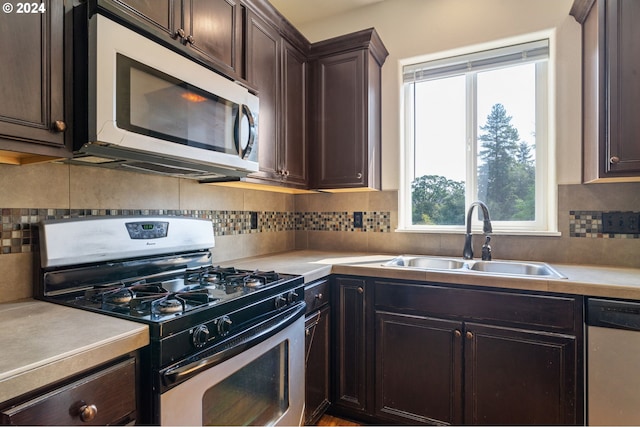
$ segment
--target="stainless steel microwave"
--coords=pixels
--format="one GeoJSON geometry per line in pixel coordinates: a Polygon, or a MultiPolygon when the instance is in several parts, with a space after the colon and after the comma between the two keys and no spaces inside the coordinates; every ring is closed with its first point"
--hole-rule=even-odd
{"type": "Polygon", "coordinates": [[[74,34],[74,41],[80,40],[80,46],[74,46],[76,60],[74,66],[74,156],[69,163],[82,164],[203,180],[236,179],[258,170],[258,151],[257,136],[259,109],[259,100],[247,88],[136,32],[99,13],[87,18],[87,42],[82,42],[79,31],[74,34]]]}

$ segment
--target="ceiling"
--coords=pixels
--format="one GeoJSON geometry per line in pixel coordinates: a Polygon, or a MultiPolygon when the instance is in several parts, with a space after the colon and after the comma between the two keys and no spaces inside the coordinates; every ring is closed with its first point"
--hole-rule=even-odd
{"type": "Polygon", "coordinates": [[[324,19],[358,8],[383,1],[384,0],[287,0],[269,0],[271,4],[295,26],[297,27],[312,21],[324,19]]]}

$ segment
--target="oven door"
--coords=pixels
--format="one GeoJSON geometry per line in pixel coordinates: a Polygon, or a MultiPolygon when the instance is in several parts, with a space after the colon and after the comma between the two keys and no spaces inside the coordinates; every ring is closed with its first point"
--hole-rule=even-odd
{"type": "MultiPolygon", "coordinates": [[[[206,359],[184,366],[177,372],[170,370],[164,373],[165,377],[175,377],[184,374],[190,377],[160,395],[160,424],[165,425],[301,425],[303,421],[305,392],[304,353],[304,303],[301,310],[295,310],[295,314],[272,329],[269,337],[247,348],[220,363],[211,362],[206,359]]],[[[216,360],[219,355],[214,355],[211,359],[216,360]]],[[[234,353],[233,348],[225,350],[234,353]]]]}

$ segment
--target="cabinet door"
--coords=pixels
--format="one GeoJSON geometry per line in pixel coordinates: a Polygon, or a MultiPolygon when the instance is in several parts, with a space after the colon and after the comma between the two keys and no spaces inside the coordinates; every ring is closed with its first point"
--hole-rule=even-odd
{"type": "Polygon", "coordinates": [[[278,170],[277,147],[280,131],[279,127],[280,89],[279,77],[280,73],[280,35],[276,30],[250,11],[248,19],[247,44],[247,79],[259,92],[260,104],[258,130],[258,154],[260,171],[249,176],[257,178],[278,178],[278,170]]]}
{"type": "Polygon", "coordinates": [[[609,112],[608,123],[609,127],[608,144],[608,151],[606,155],[607,172],[612,174],[625,173],[632,173],[636,176],[640,176],[640,121],[638,117],[637,109],[640,102],[640,76],[638,72],[640,68],[640,25],[640,3],[636,0],[608,0],[605,13],[608,39],[606,48],[608,56],[605,61],[608,67],[609,89],[609,112]]]}
{"type": "Polygon", "coordinates": [[[175,37],[176,25],[175,27],[176,19],[179,23],[179,17],[180,11],[179,0],[114,0],[115,4],[120,4],[121,9],[125,11],[139,21],[155,29],[165,33],[171,37],[175,37]]]}
{"type": "Polygon", "coordinates": [[[365,72],[366,54],[364,50],[327,56],[318,59],[317,66],[316,101],[317,105],[316,120],[316,150],[313,161],[315,178],[313,184],[314,188],[329,188],[360,187],[365,185],[365,162],[368,157],[366,141],[365,115],[368,111],[365,94],[366,76],[365,72]]]}
{"type": "MultiPolygon", "coordinates": [[[[65,142],[64,131],[66,127],[64,107],[64,42],[63,38],[64,24],[64,3],[60,1],[43,1],[44,13],[2,13],[0,29],[0,50],[2,57],[0,64],[0,150],[22,151],[40,154],[50,154],[63,147],[65,142]],[[56,149],[46,149],[45,144],[56,149]],[[43,144],[39,146],[23,142],[43,144]]],[[[15,9],[19,3],[13,3],[15,9]]]]}
{"type": "Polygon", "coordinates": [[[583,372],[577,372],[577,351],[576,336],[555,334],[467,323],[465,334],[465,424],[517,425],[548,425],[575,424],[581,422],[577,409],[582,407],[578,403],[577,378],[583,372]]]}
{"type": "Polygon", "coordinates": [[[241,51],[240,51],[242,36],[242,12],[238,1],[231,0],[183,0],[183,23],[186,34],[186,43],[211,62],[221,65],[226,73],[237,74],[240,70],[241,51]]]}
{"type": "Polygon", "coordinates": [[[462,323],[432,318],[376,311],[376,416],[404,423],[439,423],[460,424],[462,420],[462,323]]]}
{"type": "Polygon", "coordinates": [[[314,425],[328,407],[330,402],[329,398],[330,386],[330,306],[326,304],[322,309],[308,316],[306,326],[306,358],[305,371],[306,379],[305,388],[306,392],[305,401],[305,425],[314,425]]]}
{"type": "Polygon", "coordinates": [[[308,182],[307,159],[307,129],[306,125],[307,109],[307,61],[303,54],[284,39],[282,54],[282,113],[283,131],[277,157],[283,176],[284,182],[306,186],[308,182]]]}
{"type": "Polygon", "coordinates": [[[367,380],[366,336],[365,299],[365,284],[364,280],[348,278],[337,278],[334,295],[335,336],[334,345],[335,362],[334,393],[334,404],[352,411],[361,412],[366,412],[367,406],[367,388],[371,386],[367,380]]]}

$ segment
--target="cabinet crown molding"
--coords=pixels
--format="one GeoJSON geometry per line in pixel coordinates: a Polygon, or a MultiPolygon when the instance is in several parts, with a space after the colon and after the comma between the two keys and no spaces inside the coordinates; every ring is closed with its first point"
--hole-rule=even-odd
{"type": "Polygon", "coordinates": [[[382,41],[375,28],[369,28],[345,35],[336,37],[314,43],[311,46],[311,52],[310,56],[312,59],[325,55],[364,49],[368,49],[380,66],[383,65],[389,53],[382,41]]]}
{"type": "Polygon", "coordinates": [[[578,23],[583,24],[590,10],[594,4],[596,0],[575,0],[570,10],[569,14],[575,18],[578,23]]]}

